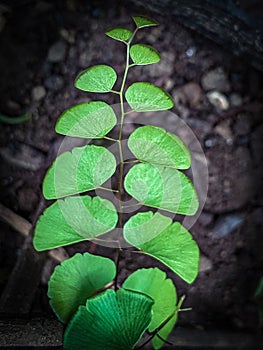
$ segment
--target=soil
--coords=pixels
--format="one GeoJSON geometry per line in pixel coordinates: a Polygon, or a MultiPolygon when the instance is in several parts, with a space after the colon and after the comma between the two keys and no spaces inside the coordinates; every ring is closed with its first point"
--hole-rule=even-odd
{"type": "MultiPolygon", "coordinates": [[[[263,75],[239,58],[169,18],[154,15],[160,26],[142,31],[138,36],[139,41],[152,45],[161,53],[162,61],[156,65],[134,68],[129,75],[129,81],[149,81],[166,89],[175,100],[174,111],[194,132],[202,147],[207,160],[209,175],[209,189],[204,209],[191,230],[201,250],[200,274],[193,284],[189,285],[150,257],[134,254],[129,250],[122,252],[126,259],[121,261],[120,281],[138,267],[158,266],[166,270],[169,277],[174,280],[179,296],[186,294],[185,307],[192,307],[192,311],[181,313],[178,322],[180,326],[192,326],[198,329],[229,329],[250,332],[259,332],[258,310],[254,298],[255,289],[263,272],[263,248],[262,227],[263,223],[262,176],[262,119],[263,75]]],[[[47,169],[55,158],[63,138],[55,133],[54,127],[57,119],[64,110],[75,104],[93,99],[103,99],[111,104],[115,103],[114,96],[84,93],[73,87],[74,79],[79,72],[93,64],[112,64],[118,73],[122,73],[124,66],[124,45],[107,38],[103,33],[113,27],[125,26],[132,28],[131,14],[141,12],[137,8],[116,2],[84,1],[72,0],[55,2],[45,1],[10,1],[0,5],[0,113],[15,117],[29,111],[32,116],[30,120],[18,125],[1,124],[0,153],[1,170],[0,175],[0,202],[28,221],[34,222],[38,214],[48,203],[44,202],[41,193],[41,182],[47,169]]],[[[41,260],[33,254],[26,254],[29,264],[20,265],[20,286],[23,295],[24,283],[31,288],[31,294],[22,307],[10,298],[8,310],[3,303],[3,296],[17,266],[19,259],[32,249],[30,241],[0,221],[0,292],[2,296],[1,315],[7,317],[15,316],[32,317],[36,315],[52,316],[46,293],[48,280],[56,264],[50,257],[40,254],[41,260]],[[40,264],[32,271],[32,258],[40,264]]],[[[66,248],[69,255],[90,249],[90,245],[80,244],[66,248]]],[[[113,257],[114,250],[92,245],[93,252],[113,257]]],[[[166,118],[161,123],[164,128],[173,128],[173,118],[166,118]]],[[[124,137],[137,126],[135,121],[125,131],[124,137]]]]}

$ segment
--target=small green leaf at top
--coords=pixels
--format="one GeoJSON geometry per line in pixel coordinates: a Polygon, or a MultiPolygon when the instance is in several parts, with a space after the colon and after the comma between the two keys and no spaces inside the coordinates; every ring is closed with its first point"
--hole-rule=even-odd
{"type": "Polygon", "coordinates": [[[151,83],[147,82],[136,82],[129,86],[125,94],[126,99],[128,103],[133,110],[137,112],[142,112],[163,110],[167,110],[172,108],[174,104],[172,99],[170,95],[165,91],[161,88],[151,83]]]}
{"type": "Polygon", "coordinates": [[[94,238],[105,233],[110,231],[115,228],[118,220],[118,216],[114,205],[109,201],[100,197],[80,196],[76,197],[74,196],[59,200],[48,207],[40,217],[36,225],[33,243],[36,250],[41,251],[68,245],[94,238]]]}
{"type": "Polygon", "coordinates": [[[103,93],[111,91],[117,79],[117,75],[114,69],[107,65],[97,65],[88,68],[79,74],[75,81],[75,87],[81,90],[89,92],[94,92],[103,93]]]}
{"type": "Polygon", "coordinates": [[[65,350],[78,350],[82,349],[97,350],[130,350],[134,349],[136,345],[148,327],[151,321],[151,311],[154,300],[143,294],[123,289],[117,291],[109,290],[87,301],[86,307],[81,306],[70,322],[65,332],[64,339],[64,346],[65,350]]]}
{"type": "MultiPolygon", "coordinates": [[[[177,301],[177,296],[176,289],[171,279],[168,279],[163,271],[158,268],[149,268],[147,269],[140,269],[131,274],[124,282],[123,288],[126,289],[139,292],[145,294],[154,300],[154,304],[152,308],[153,313],[151,322],[149,326],[149,331],[152,332],[154,331],[167,320],[170,316],[174,315],[168,323],[158,332],[166,341],[175,324],[177,319],[176,307],[177,301]]],[[[156,343],[156,338],[159,339],[156,335],[153,339],[154,349],[160,349],[164,343],[163,341],[158,342],[158,346],[156,343]]]]}
{"type": "Polygon", "coordinates": [[[135,130],[130,136],[128,142],[128,146],[131,151],[135,156],[135,157],[141,161],[153,164],[176,168],[179,169],[189,169],[191,162],[191,157],[189,152],[187,148],[181,139],[175,135],[171,133],[167,132],[163,129],[155,126],[142,126],[135,130]]]}
{"type": "Polygon", "coordinates": [[[78,253],[72,257],[64,261],[55,268],[48,285],[48,295],[50,299],[50,304],[61,322],[67,323],[78,309],[80,305],[85,305],[88,298],[92,296],[99,290],[114,279],[116,274],[116,268],[114,262],[107,258],[86,253],[82,254],[78,253]]]}
{"type": "Polygon", "coordinates": [[[58,156],[46,174],[43,184],[43,194],[46,199],[54,199],[61,198],[88,191],[97,188],[110,178],[116,170],[116,161],[114,155],[103,146],[88,145],[86,146],[73,148],[72,152],[65,152],[58,156]]]}
{"type": "Polygon", "coordinates": [[[158,25],[158,23],[150,18],[146,16],[132,16],[133,19],[138,29],[139,28],[154,26],[158,25]]]}
{"type": "Polygon", "coordinates": [[[129,40],[132,35],[133,34],[131,30],[124,28],[114,28],[104,33],[108,36],[114,39],[119,41],[126,42],[129,40]]]}
{"type": "Polygon", "coordinates": [[[101,101],[91,101],[93,102],[82,103],[74,106],[65,111],[60,117],[56,125],[56,132],[63,135],[85,138],[101,138],[105,136],[117,123],[117,119],[113,109],[106,103],[101,101]]]}
{"type": "Polygon", "coordinates": [[[160,56],[158,52],[152,47],[147,45],[141,44],[136,44],[131,47],[130,51],[130,55],[133,62],[137,65],[147,65],[156,63],[160,61],[160,56]]]}
{"type": "Polygon", "coordinates": [[[172,168],[157,166],[145,163],[141,163],[133,166],[126,175],[124,183],[124,187],[129,194],[139,202],[147,206],[156,208],[179,214],[188,215],[193,215],[197,212],[199,204],[197,194],[193,185],[189,178],[181,172],[176,169],[172,168]]]}
{"type": "MultiPolygon", "coordinates": [[[[191,235],[179,222],[175,222],[166,227],[166,228],[151,240],[138,244],[138,238],[133,239],[133,235],[129,234],[129,243],[130,243],[143,252],[157,259],[163,263],[182,278],[182,279],[188,283],[192,283],[195,279],[198,273],[199,265],[199,249],[196,243],[193,239],[191,235]]],[[[130,218],[126,225],[131,233],[132,232],[133,225],[136,230],[139,223],[141,230],[141,237],[146,236],[149,229],[148,221],[152,220],[147,213],[139,213],[130,218]],[[146,225],[142,225],[144,221],[146,225]]]]}

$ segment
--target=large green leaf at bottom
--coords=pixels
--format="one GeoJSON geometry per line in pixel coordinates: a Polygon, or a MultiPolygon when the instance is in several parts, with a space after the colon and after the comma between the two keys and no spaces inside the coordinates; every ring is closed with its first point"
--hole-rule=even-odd
{"type": "Polygon", "coordinates": [[[135,156],[138,159],[145,162],[180,169],[185,169],[189,168],[191,163],[191,159],[190,154],[187,148],[181,139],[175,135],[171,133],[167,132],[163,129],[158,127],[148,125],[150,126],[143,126],[136,129],[130,136],[128,142],[128,146],[131,151],[135,156]]]}
{"type": "Polygon", "coordinates": [[[104,136],[115,126],[117,121],[116,116],[113,110],[109,105],[102,101],[90,101],[92,102],[82,103],[74,106],[66,110],[60,117],[56,125],[56,132],[63,135],[79,137],[86,138],[100,138],[104,136]]]}
{"type": "Polygon", "coordinates": [[[133,349],[151,322],[151,309],[154,301],[145,295],[131,291],[121,289],[116,292],[112,290],[108,290],[104,293],[93,298],[87,301],[86,307],[81,306],[70,322],[65,332],[64,339],[64,348],[67,350],[78,350],[82,349],[97,350],[129,350],[133,349]]]}
{"type": "Polygon", "coordinates": [[[114,206],[110,201],[99,197],[81,196],[76,197],[70,197],[57,201],[47,208],[37,222],[34,237],[34,246],[36,250],[41,251],[71,244],[93,238],[110,231],[115,227],[118,219],[118,215],[114,206]]]}
{"type": "Polygon", "coordinates": [[[163,263],[167,266],[184,280],[189,283],[192,283],[198,274],[199,260],[199,249],[196,243],[192,238],[191,234],[178,222],[173,223],[167,227],[155,237],[151,240],[144,243],[140,244],[138,239],[135,235],[131,235],[133,225],[137,231],[139,226],[141,229],[141,237],[144,237],[144,229],[149,230],[151,225],[147,225],[152,219],[147,212],[145,213],[139,213],[135,215],[128,221],[124,228],[124,236],[127,236],[126,225],[128,224],[129,231],[129,243],[133,245],[145,253],[154,257],[163,263]],[[142,225],[144,221],[146,225],[142,225]]]}
{"type": "Polygon", "coordinates": [[[116,168],[116,161],[114,155],[104,147],[92,145],[73,148],[72,152],[65,152],[58,156],[57,158],[49,169],[44,179],[43,186],[43,194],[46,199],[55,199],[64,197],[88,191],[97,188],[112,176],[116,168]]]}
{"type": "Polygon", "coordinates": [[[111,91],[117,79],[117,75],[115,71],[111,66],[105,65],[96,65],[91,67],[90,67],[79,74],[75,81],[75,87],[81,90],[89,92],[95,92],[102,93],[111,91]]]}
{"type": "Polygon", "coordinates": [[[157,208],[180,214],[190,215],[194,215],[198,208],[198,198],[195,190],[189,178],[179,171],[175,169],[158,166],[154,166],[150,164],[145,163],[141,164],[137,164],[131,168],[125,178],[124,185],[126,190],[129,194],[140,202],[148,206],[157,208]]]}
{"type": "Polygon", "coordinates": [[[170,95],[165,91],[161,88],[151,83],[147,82],[136,82],[129,86],[125,94],[126,99],[128,103],[132,109],[138,112],[155,111],[171,109],[174,104],[172,99],[170,95]]]}
{"type": "MultiPolygon", "coordinates": [[[[177,299],[177,295],[175,287],[171,279],[166,279],[166,273],[157,268],[150,268],[148,269],[140,269],[136,271],[127,278],[123,284],[123,288],[143,293],[149,296],[154,300],[154,304],[152,308],[153,315],[152,316],[152,320],[149,326],[149,331],[152,332],[156,329],[175,312],[176,308],[177,299]]],[[[177,318],[177,312],[172,319],[162,328],[162,338],[167,339],[170,333],[176,322],[177,318]]],[[[160,346],[156,344],[155,349],[159,349],[162,345],[160,346]]]]}
{"type": "Polygon", "coordinates": [[[71,258],[64,261],[57,267],[52,275],[48,285],[48,295],[50,299],[50,303],[57,316],[62,322],[67,323],[69,320],[77,310],[80,305],[85,305],[88,298],[92,296],[97,291],[102,288],[108,283],[114,279],[116,274],[116,268],[114,262],[110,259],[99,256],[92,255],[88,253],[80,254],[78,253],[71,258]]]}

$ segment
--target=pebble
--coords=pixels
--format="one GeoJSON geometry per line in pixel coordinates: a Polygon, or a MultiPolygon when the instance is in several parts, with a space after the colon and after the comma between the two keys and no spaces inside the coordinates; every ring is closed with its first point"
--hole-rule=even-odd
{"type": "Polygon", "coordinates": [[[221,110],[227,110],[229,107],[229,103],[227,98],[224,94],[220,92],[215,90],[216,91],[211,91],[206,94],[207,97],[210,103],[217,108],[221,110]]]}
{"type": "Polygon", "coordinates": [[[196,47],[190,47],[185,51],[187,52],[185,52],[187,57],[191,57],[195,55],[196,53],[196,47]]]}
{"type": "Polygon", "coordinates": [[[161,61],[157,64],[153,65],[145,66],[145,73],[149,75],[150,77],[155,78],[162,76],[165,77],[169,76],[173,73],[174,69],[174,65],[175,57],[174,53],[170,52],[163,52],[161,61]]]}
{"type": "Polygon", "coordinates": [[[198,219],[198,221],[202,226],[206,227],[210,225],[213,221],[214,219],[214,215],[210,213],[206,212],[203,211],[200,215],[198,219]]]}
{"type": "Polygon", "coordinates": [[[205,256],[203,255],[200,256],[199,268],[199,272],[204,272],[212,270],[213,265],[211,260],[205,256]]]}
{"type": "Polygon", "coordinates": [[[202,87],[203,87],[205,91],[214,90],[218,90],[221,92],[229,92],[231,87],[226,74],[222,67],[219,67],[206,73],[202,76],[201,81],[202,87]]]}
{"type": "Polygon", "coordinates": [[[233,142],[233,138],[234,138],[230,125],[229,120],[225,120],[217,125],[216,126],[214,129],[215,132],[221,136],[226,140],[227,144],[231,145],[233,142]]]}
{"type": "Polygon", "coordinates": [[[229,214],[223,215],[218,218],[212,231],[213,235],[219,238],[222,238],[227,236],[240,226],[242,225],[245,219],[245,217],[244,213],[239,213],[235,214],[229,214]]]}
{"type": "Polygon", "coordinates": [[[242,97],[237,93],[233,92],[234,93],[231,93],[229,97],[230,105],[233,107],[237,107],[242,105],[243,101],[242,97]]]}
{"type": "Polygon", "coordinates": [[[189,104],[194,107],[198,105],[202,99],[203,97],[203,92],[200,86],[195,82],[190,82],[186,84],[181,88],[189,104]]]}
{"type": "Polygon", "coordinates": [[[42,86],[35,86],[32,91],[32,96],[33,100],[38,101],[39,101],[45,97],[46,93],[46,91],[44,87],[42,86]]]}
{"type": "Polygon", "coordinates": [[[64,60],[66,55],[66,44],[62,41],[58,41],[52,45],[49,50],[47,59],[49,62],[56,63],[60,62],[64,60]]]}
{"type": "Polygon", "coordinates": [[[43,154],[34,148],[25,144],[18,144],[16,148],[12,145],[7,146],[9,147],[4,147],[0,148],[0,154],[5,161],[10,164],[27,170],[36,171],[40,169],[44,163],[45,162],[45,158],[43,154]]]}
{"type": "Polygon", "coordinates": [[[70,44],[71,44],[71,45],[75,43],[75,35],[74,31],[71,31],[64,28],[63,27],[60,31],[60,33],[61,37],[65,40],[70,44]]]}
{"type": "Polygon", "coordinates": [[[207,138],[204,143],[205,147],[207,148],[211,148],[216,146],[218,142],[216,138],[214,137],[210,137],[212,138],[207,138]]]}
{"type": "Polygon", "coordinates": [[[61,89],[63,87],[64,83],[63,78],[61,76],[57,75],[52,75],[45,80],[44,84],[46,88],[52,91],[57,91],[61,89]]]}

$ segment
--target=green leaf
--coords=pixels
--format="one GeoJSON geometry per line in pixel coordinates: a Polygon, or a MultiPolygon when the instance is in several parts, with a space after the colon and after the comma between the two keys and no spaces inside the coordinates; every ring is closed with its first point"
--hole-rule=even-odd
{"type": "Polygon", "coordinates": [[[132,16],[133,19],[137,27],[137,28],[141,28],[145,27],[154,26],[158,25],[158,23],[150,18],[145,16],[132,16]]]}
{"type": "MultiPolygon", "coordinates": [[[[149,326],[149,331],[152,332],[155,330],[176,311],[177,295],[175,287],[171,279],[167,279],[165,273],[158,268],[150,268],[148,269],[140,269],[136,271],[127,278],[123,284],[123,288],[143,293],[150,297],[154,300],[154,304],[152,308],[153,313],[151,322],[149,326]]],[[[177,312],[172,319],[161,329],[162,335],[161,333],[162,338],[167,339],[175,324],[177,319],[177,312]]],[[[160,341],[161,344],[156,344],[155,349],[160,349],[164,342],[160,341]]],[[[153,341],[155,344],[155,338],[159,339],[156,335],[153,341]]]]}
{"type": "Polygon", "coordinates": [[[172,219],[157,212],[155,214],[150,211],[144,213],[141,215],[137,214],[133,216],[125,223],[123,231],[124,237],[127,242],[135,246],[139,246],[146,242],[151,240],[162,232],[166,228],[172,223],[172,219]]]}
{"type": "Polygon", "coordinates": [[[31,114],[27,112],[28,113],[26,113],[22,115],[17,117],[13,117],[7,116],[1,113],[0,114],[0,122],[2,122],[8,124],[19,124],[24,122],[25,121],[29,120],[31,118],[31,114]]]}
{"type": "Polygon", "coordinates": [[[81,90],[89,92],[95,92],[102,93],[111,91],[117,79],[117,75],[115,71],[112,67],[105,65],[97,65],[89,68],[85,70],[79,74],[75,81],[75,87],[81,90]]]}
{"type": "Polygon", "coordinates": [[[99,290],[114,279],[116,274],[116,268],[114,262],[110,259],[99,256],[92,255],[88,253],[81,254],[77,253],[71,258],[64,261],[58,266],[55,268],[48,285],[48,295],[50,299],[50,303],[55,313],[62,322],[67,323],[77,310],[80,305],[85,305],[88,298],[92,296],[95,292],[99,290]]]}
{"type": "Polygon", "coordinates": [[[126,42],[127,42],[132,35],[133,33],[129,29],[123,28],[115,28],[106,32],[105,34],[114,39],[119,41],[126,42]]]}
{"type": "Polygon", "coordinates": [[[136,65],[144,65],[153,64],[159,62],[161,58],[160,57],[159,53],[152,47],[147,45],[141,44],[136,44],[131,47],[130,51],[130,55],[133,61],[136,65]]]}
{"type": "Polygon", "coordinates": [[[161,128],[153,126],[142,126],[134,131],[130,136],[128,142],[128,146],[131,151],[135,156],[135,157],[141,161],[153,164],[176,168],[179,169],[186,169],[190,167],[191,161],[191,157],[189,152],[187,148],[181,139],[175,135],[161,128]]]}
{"type": "Polygon", "coordinates": [[[60,117],[56,125],[56,132],[60,134],[65,135],[86,138],[100,138],[104,136],[116,125],[117,121],[116,116],[113,110],[107,103],[100,101],[91,101],[93,102],[83,103],[74,106],[65,111],[60,117]]]}
{"type": "Polygon", "coordinates": [[[49,169],[44,179],[43,186],[43,194],[46,199],[55,199],[80,193],[97,188],[110,178],[115,171],[116,167],[116,161],[114,155],[104,147],[92,145],[74,148],[71,152],[67,152],[60,154],[49,169]]]}
{"type": "MultiPolygon", "coordinates": [[[[192,283],[198,274],[199,256],[199,250],[197,244],[192,238],[191,234],[178,222],[176,222],[171,224],[151,240],[141,244],[137,244],[138,240],[137,239],[133,240],[131,234],[129,238],[130,243],[145,253],[154,257],[166,265],[188,283],[192,283]]],[[[132,230],[133,225],[137,231],[139,224],[141,229],[141,237],[145,232],[146,236],[149,228],[148,221],[152,220],[148,213],[138,213],[127,222],[125,226],[128,225],[129,230],[132,230]],[[144,221],[147,225],[142,225],[144,221]],[[144,230],[145,226],[147,228],[146,232],[144,230]]]]}
{"type": "Polygon", "coordinates": [[[128,193],[137,200],[144,205],[169,211],[175,213],[189,215],[194,215],[198,209],[198,198],[195,190],[189,178],[185,176],[182,172],[172,168],[168,168],[157,166],[145,163],[144,163],[133,166],[125,177],[124,186],[128,193]]]}
{"type": "Polygon", "coordinates": [[[155,85],[148,82],[137,82],[129,86],[125,94],[126,99],[128,103],[132,109],[138,112],[154,111],[171,109],[174,104],[172,99],[168,93],[161,88],[155,85]]]}
{"type": "Polygon", "coordinates": [[[129,350],[133,349],[149,325],[151,320],[151,310],[153,303],[152,299],[142,294],[121,289],[116,292],[112,290],[108,290],[104,293],[88,300],[86,307],[81,306],[69,324],[65,332],[64,341],[64,346],[66,350],[78,350],[82,349],[97,350],[129,350]]]}
{"type": "Polygon", "coordinates": [[[75,243],[96,237],[112,230],[116,225],[118,220],[118,216],[114,206],[110,201],[98,197],[81,196],[77,197],[70,197],[57,201],[47,208],[39,219],[36,225],[34,240],[34,246],[37,251],[41,251],[55,248],[75,243]]]}

